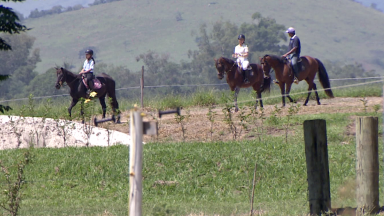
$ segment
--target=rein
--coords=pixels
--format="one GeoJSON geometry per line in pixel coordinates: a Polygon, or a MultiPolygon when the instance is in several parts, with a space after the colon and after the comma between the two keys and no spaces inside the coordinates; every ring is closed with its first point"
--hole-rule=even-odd
{"type": "Polygon", "coordinates": [[[63,79],[66,81],[61,81],[61,87],[69,86],[77,80],[77,78],[76,78],[72,81],[68,83],[66,80],[67,74],[67,73],[62,71],[63,75],[63,76],[62,80],[63,79]],[[66,85],[63,84],[66,83],[66,85]]]}
{"type": "Polygon", "coordinates": [[[227,72],[230,72],[234,66],[235,66],[237,62],[234,62],[233,66],[232,64],[232,68],[231,66],[229,70],[224,70],[224,75],[227,74],[229,73],[227,72]]]}

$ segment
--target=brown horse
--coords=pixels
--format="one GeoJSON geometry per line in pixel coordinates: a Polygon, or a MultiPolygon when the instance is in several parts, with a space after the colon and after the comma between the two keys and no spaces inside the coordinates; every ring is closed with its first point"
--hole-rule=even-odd
{"type": "Polygon", "coordinates": [[[264,75],[261,66],[256,64],[251,64],[253,74],[248,77],[249,83],[244,84],[244,80],[242,75],[238,71],[238,66],[236,62],[226,58],[222,57],[216,60],[215,61],[215,65],[218,72],[218,77],[220,80],[223,79],[225,74],[227,74],[226,78],[227,82],[230,87],[231,91],[235,91],[235,96],[234,100],[235,108],[236,113],[238,111],[237,98],[240,88],[247,88],[252,86],[255,91],[256,91],[257,95],[256,103],[254,108],[257,109],[258,101],[260,101],[260,106],[263,107],[263,103],[261,97],[261,93],[267,90],[268,92],[270,89],[270,78],[268,77],[264,78],[264,75]]]}
{"type": "MultiPolygon", "coordinates": [[[[86,92],[86,88],[81,79],[81,75],[73,73],[63,68],[56,68],[57,77],[57,81],[55,86],[58,90],[66,82],[70,89],[70,95],[72,98],[72,102],[68,109],[69,116],[71,117],[71,112],[72,108],[76,105],[81,98],[89,98],[89,96],[86,92]]],[[[110,99],[111,97],[111,106],[115,116],[116,112],[118,114],[117,119],[117,123],[119,123],[120,119],[118,108],[119,108],[115,93],[115,81],[108,75],[104,73],[99,74],[96,78],[100,81],[102,85],[101,89],[93,90],[97,93],[96,97],[98,97],[103,111],[102,117],[105,118],[106,112],[106,107],[105,98],[107,94],[110,99]]],[[[83,106],[81,106],[81,114],[83,117],[83,109],[82,111],[83,106]]]]}
{"type": "MultiPolygon", "coordinates": [[[[334,98],[327,72],[323,64],[319,59],[308,56],[302,56],[301,58],[303,70],[301,68],[300,70],[298,79],[299,81],[304,80],[308,83],[308,95],[304,105],[305,107],[307,104],[312,90],[314,90],[316,95],[317,104],[320,105],[320,100],[317,92],[317,88],[314,82],[315,75],[318,71],[319,80],[321,84],[325,90],[325,92],[330,98],[334,98]]],[[[283,107],[285,106],[285,96],[292,102],[294,101],[289,95],[294,78],[293,72],[290,65],[288,61],[279,56],[270,55],[266,55],[261,59],[261,64],[266,76],[270,76],[270,71],[272,67],[275,72],[277,80],[281,90],[283,107]]]]}

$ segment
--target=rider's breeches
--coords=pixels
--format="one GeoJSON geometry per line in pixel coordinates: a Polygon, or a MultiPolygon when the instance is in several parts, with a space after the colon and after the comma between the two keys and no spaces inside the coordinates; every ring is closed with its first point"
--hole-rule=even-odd
{"type": "Polygon", "coordinates": [[[249,61],[246,59],[239,58],[238,57],[237,62],[239,66],[241,65],[243,70],[247,70],[247,69],[249,65],[249,61]]]}
{"type": "Polygon", "coordinates": [[[291,54],[290,57],[292,66],[294,71],[293,71],[295,76],[298,77],[298,74],[299,70],[298,65],[297,63],[299,58],[297,54],[291,54]]]}
{"type": "Polygon", "coordinates": [[[87,83],[89,87],[92,87],[93,82],[92,84],[91,82],[93,78],[93,73],[89,72],[87,73],[84,74],[84,75],[86,79],[87,83]]]}

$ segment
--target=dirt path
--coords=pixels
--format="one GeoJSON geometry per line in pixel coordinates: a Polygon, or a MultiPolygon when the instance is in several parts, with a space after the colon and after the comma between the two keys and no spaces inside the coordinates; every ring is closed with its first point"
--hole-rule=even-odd
{"type": "MultiPolygon", "coordinates": [[[[308,106],[303,106],[300,104],[298,115],[305,115],[325,113],[345,113],[364,112],[364,104],[362,100],[366,100],[366,107],[367,111],[373,111],[375,105],[380,105],[380,112],[382,108],[383,101],[382,97],[370,97],[368,98],[345,98],[321,99],[322,105],[318,106],[314,100],[310,101],[308,106]]],[[[186,116],[184,122],[185,133],[184,140],[189,141],[211,141],[211,122],[207,119],[208,108],[195,107],[190,109],[182,110],[182,115],[186,116]]],[[[158,137],[152,136],[145,136],[143,141],[182,141],[183,137],[181,127],[175,120],[175,115],[167,115],[157,120],[157,113],[148,111],[145,120],[158,121],[159,125],[159,133],[158,137]]],[[[223,106],[216,107],[212,110],[216,115],[212,130],[213,131],[212,140],[232,140],[234,135],[230,132],[229,127],[224,121],[223,106]]],[[[237,113],[232,113],[233,118],[236,123],[238,131],[242,130],[240,136],[244,139],[253,139],[257,134],[258,126],[262,123],[258,120],[252,124],[248,124],[248,129],[245,130],[238,124],[241,111],[237,113]]],[[[122,125],[107,124],[101,126],[129,134],[128,117],[128,112],[122,113],[122,125]]],[[[265,117],[271,116],[275,110],[275,105],[266,105],[264,107],[265,117]]],[[[266,128],[268,134],[281,135],[285,132],[281,129],[275,128],[266,128]]],[[[287,107],[282,109],[280,115],[283,116],[288,115],[289,105],[287,107]]],[[[244,115],[251,113],[250,108],[244,109],[244,115]]],[[[279,109],[282,105],[278,104],[279,109]]]]}

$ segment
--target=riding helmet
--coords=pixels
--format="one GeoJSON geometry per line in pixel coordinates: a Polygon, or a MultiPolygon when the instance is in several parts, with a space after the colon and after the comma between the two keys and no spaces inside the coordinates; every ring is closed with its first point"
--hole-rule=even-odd
{"type": "Polygon", "coordinates": [[[295,33],[295,29],[293,27],[289,27],[286,31],[286,33],[296,34],[295,33]]]}
{"type": "Polygon", "coordinates": [[[238,36],[238,41],[240,39],[244,39],[245,41],[245,35],[241,34],[238,36]]]}
{"type": "Polygon", "coordinates": [[[85,51],[85,54],[88,54],[93,55],[93,50],[91,49],[89,49],[85,51]]]}

